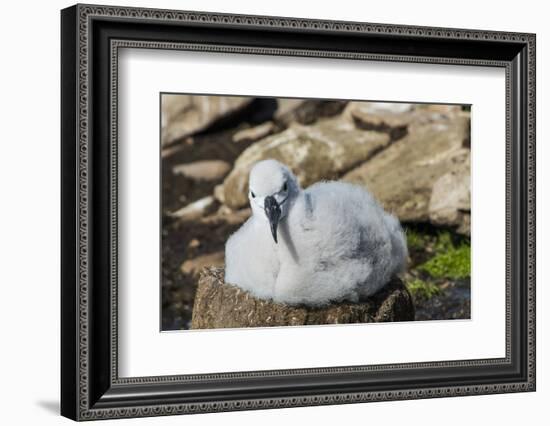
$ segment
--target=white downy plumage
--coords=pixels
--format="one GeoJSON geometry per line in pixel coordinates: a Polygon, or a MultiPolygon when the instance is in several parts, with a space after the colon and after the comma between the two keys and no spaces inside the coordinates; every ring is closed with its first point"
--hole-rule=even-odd
{"type": "Polygon", "coordinates": [[[404,270],[407,257],[407,247],[404,233],[398,220],[392,215],[384,211],[371,194],[361,187],[346,183],[329,181],[317,183],[304,190],[300,188],[296,178],[286,166],[274,160],[265,160],[257,163],[251,170],[249,182],[249,199],[253,215],[227,240],[225,251],[226,269],[225,276],[226,282],[236,285],[260,298],[288,304],[324,305],[330,302],[346,300],[355,301],[375,293],[387,283],[393,275],[404,270]]]}

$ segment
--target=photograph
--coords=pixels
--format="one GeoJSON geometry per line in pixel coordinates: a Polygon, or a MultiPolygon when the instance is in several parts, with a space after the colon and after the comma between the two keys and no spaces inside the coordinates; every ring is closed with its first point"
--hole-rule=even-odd
{"type": "MultiPolygon", "coordinates": [[[[49,116],[60,134],[61,149],[52,149],[55,159],[39,158],[52,171],[60,162],[60,203],[54,203],[60,227],[60,260],[46,263],[60,272],[60,292],[55,292],[60,314],[53,325],[59,330],[54,360],[55,386],[63,416],[76,421],[197,414],[267,416],[275,409],[368,403],[380,423],[406,408],[420,408],[397,420],[425,419],[425,399],[438,399],[436,420],[457,412],[460,425],[473,422],[467,416],[516,397],[528,402],[518,410],[488,410],[516,423],[539,402],[536,336],[536,232],[537,134],[536,109],[537,44],[543,21],[521,27],[514,9],[514,26],[493,10],[474,15],[463,10],[429,19],[422,13],[398,13],[390,6],[388,15],[338,7],[330,13],[315,9],[220,10],[175,10],[156,7],[78,4],[62,8],[60,27],[51,25],[60,56],[53,74],[60,86],[60,120],[49,116]],[[468,407],[448,408],[467,399],[468,407]]],[[[32,190],[18,190],[31,204],[11,203],[34,217],[43,200],[42,174],[30,173],[32,190]]],[[[11,154],[15,177],[28,168],[11,154]]],[[[47,229],[36,217],[14,231],[27,230],[32,223],[47,229]]],[[[340,408],[335,421],[361,407],[340,408]]],[[[6,298],[21,311],[21,298],[6,298]]],[[[16,270],[19,280],[29,265],[16,270]]]]}
{"type": "Polygon", "coordinates": [[[471,208],[471,105],[391,102],[380,100],[323,99],[177,93],[160,93],[159,153],[161,165],[161,331],[325,325],[438,320],[470,320],[471,280],[470,224],[471,208]]]}

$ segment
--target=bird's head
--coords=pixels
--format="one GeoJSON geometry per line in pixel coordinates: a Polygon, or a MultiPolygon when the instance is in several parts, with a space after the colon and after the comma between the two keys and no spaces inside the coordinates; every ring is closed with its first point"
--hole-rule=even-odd
{"type": "Polygon", "coordinates": [[[277,243],[277,228],[280,220],[286,217],[289,211],[290,206],[300,191],[299,183],[291,171],[284,165],[275,160],[268,160],[260,161],[254,165],[250,173],[249,182],[249,191],[248,195],[250,203],[254,216],[266,220],[269,224],[275,243],[277,243]]]}

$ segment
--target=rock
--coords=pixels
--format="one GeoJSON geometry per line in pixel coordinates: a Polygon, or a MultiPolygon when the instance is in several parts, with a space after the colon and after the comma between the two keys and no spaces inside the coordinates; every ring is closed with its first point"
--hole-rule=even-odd
{"type": "Polygon", "coordinates": [[[247,292],[237,287],[224,283],[224,268],[209,267],[202,270],[199,281],[194,304],[191,329],[198,329],[283,326],[362,323],[373,322],[408,321],[414,320],[415,310],[412,298],[405,286],[399,278],[395,278],[376,294],[358,303],[345,302],[332,304],[325,307],[313,308],[302,306],[291,306],[255,298],[247,292]]]}
{"type": "Polygon", "coordinates": [[[294,110],[298,109],[305,101],[304,99],[280,98],[275,99],[277,103],[277,107],[274,115],[275,119],[282,117],[287,114],[291,113],[294,110]]]}
{"type": "Polygon", "coordinates": [[[165,146],[169,145],[183,138],[204,130],[220,120],[238,112],[251,103],[254,98],[246,97],[212,96],[182,95],[162,95],[162,131],[161,144],[165,146]]]}
{"type": "Polygon", "coordinates": [[[202,269],[206,267],[218,267],[224,265],[225,256],[224,251],[221,251],[212,253],[199,256],[192,259],[187,260],[181,265],[180,269],[182,273],[189,275],[196,279],[198,278],[202,269]]]}
{"type": "Polygon", "coordinates": [[[225,161],[219,160],[205,160],[203,161],[197,161],[190,163],[180,164],[173,167],[173,173],[177,175],[182,175],[195,181],[218,181],[224,178],[231,169],[231,165],[225,161]]]}
{"type": "Polygon", "coordinates": [[[365,161],[390,143],[390,136],[379,132],[359,130],[351,122],[337,118],[324,120],[311,126],[295,124],[283,132],[265,138],[252,145],[242,152],[236,161],[233,169],[224,182],[224,192],[223,197],[225,204],[232,208],[239,208],[247,204],[248,176],[251,168],[257,161],[270,158],[278,160],[290,167],[303,187],[323,179],[334,179],[339,177],[348,170],[365,161]]]}
{"type": "Polygon", "coordinates": [[[421,104],[418,108],[431,112],[441,113],[447,115],[460,113],[462,110],[462,105],[444,104],[421,104]]]}
{"type": "Polygon", "coordinates": [[[225,203],[225,195],[224,188],[223,184],[219,184],[214,187],[213,193],[213,197],[222,204],[225,203]]]}
{"type": "Polygon", "coordinates": [[[194,220],[202,217],[210,213],[215,210],[216,206],[216,201],[213,196],[207,196],[196,201],[176,211],[169,214],[169,216],[175,218],[188,221],[194,220]]]}
{"type": "Polygon", "coordinates": [[[416,123],[409,126],[407,136],[397,141],[370,160],[346,174],[342,180],[362,185],[368,188],[387,210],[397,215],[402,222],[425,222],[430,219],[429,206],[433,187],[436,181],[471,155],[468,149],[463,148],[463,141],[469,137],[469,117],[457,116],[452,119],[447,119],[425,124],[416,123]]]}
{"type": "Polygon", "coordinates": [[[463,213],[461,218],[462,222],[463,223],[460,223],[457,229],[456,228],[457,233],[469,236],[471,235],[471,214],[469,213],[463,213]]]}
{"type": "Polygon", "coordinates": [[[232,141],[236,143],[251,143],[270,135],[276,131],[277,127],[272,121],[269,121],[254,127],[241,130],[235,133],[232,137],[232,141]]]}
{"type": "Polygon", "coordinates": [[[470,112],[465,111],[461,111],[457,113],[457,119],[462,120],[467,128],[465,132],[467,136],[464,139],[462,145],[465,148],[470,149],[471,147],[471,121],[470,116],[471,118],[470,112]]]}
{"type": "MultiPolygon", "coordinates": [[[[182,151],[187,143],[183,144],[179,144],[166,147],[162,147],[161,152],[161,159],[163,160],[168,158],[182,151]]],[[[186,139],[193,139],[190,137],[186,139]]]]}
{"type": "Polygon", "coordinates": [[[194,249],[200,247],[200,241],[197,239],[195,238],[191,240],[188,245],[188,249],[194,249]]]}
{"type": "Polygon", "coordinates": [[[345,108],[347,101],[333,100],[309,99],[277,99],[278,106],[273,118],[274,122],[283,127],[289,127],[292,123],[307,124],[312,124],[320,118],[336,116],[345,108]]]}
{"type": "Polygon", "coordinates": [[[246,208],[236,211],[232,210],[226,206],[221,206],[219,210],[215,213],[211,215],[205,217],[200,220],[201,224],[216,226],[221,224],[228,225],[239,225],[245,222],[249,218],[251,214],[251,208],[246,208]],[[228,209],[229,211],[224,210],[228,209]]]}
{"type": "Polygon", "coordinates": [[[365,114],[392,114],[396,116],[406,113],[414,111],[416,104],[411,104],[400,102],[375,102],[353,101],[348,104],[345,111],[356,111],[365,114]]]}
{"type": "Polygon", "coordinates": [[[470,205],[471,191],[470,168],[470,158],[468,154],[463,161],[458,163],[448,172],[442,176],[434,183],[429,204],[429,218],[432,223],[436,225],[444,225],[457,227],[459,232],[470,235],[470,205]]]}
{"type": "Polygon", "coordinates": [[[355,102],[351,102],[345,109],[344,116],[350,118],[359,129],[381,131],[389,134],[392,140],[398,139],[404,136],[407,132],[407,128],[414,119],[413,107],[411,104],[389,103],[355,102]]]}
{"type": "Polygon", "coordinates": [[[409,127],[412,126],[453,120],[456,116],[462,113],[460,105],[435,105],[392,103],[358,102],[350,102],[342,115],[348,119],[351,119],[358,128],[368,130],[374,130],[388,133],[392,140],[397,140],[406,135],[409,127]]]}

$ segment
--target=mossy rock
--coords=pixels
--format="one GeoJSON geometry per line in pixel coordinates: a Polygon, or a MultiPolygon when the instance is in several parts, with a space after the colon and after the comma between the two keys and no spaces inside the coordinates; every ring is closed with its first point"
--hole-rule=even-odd
{"type": "Polygon", "coordinates": [[[236,328],[249,327],[290,326],[332,324],[344,324],[378,322],[411,321],[415,319],[415,309],[411,295],[401,280],[395,277],[382,289],[376,294],[357,303],[347,302],[335,303],[322,307],[292,306],[255,298],[249,293],[224,281],[224,268],[209,267],[203,269],[199,281],[193,310],[192,329],[236,328]]]}

